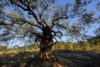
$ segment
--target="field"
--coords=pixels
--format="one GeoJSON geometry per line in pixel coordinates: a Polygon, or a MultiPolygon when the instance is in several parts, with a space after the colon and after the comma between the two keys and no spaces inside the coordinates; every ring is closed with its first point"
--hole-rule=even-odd
{"type": "Polygon", "coordinates": [[[73,43],[67,44],[61,43],[53,46],[53,50],[55,54],[57,57],[57,61],[48,63],[49,62],[45,63],[45,64],[38,60],[39,61],[35,61],[34,58],[35,55],[38,54],[38,53],[40,49],[39,50],[39,45],[33,45],[21,47],[18,47],[10,49],[6,49],[0,52],[0,67],[100,67],[100,45],[92,45],[92,46],[88,44],[89,45],[83,45],[83,47],[81,43],[81,45],[78,45],[74,43],[73,45],[73,43]]]}
{"type": "MultiPolygon", "coordinates": [[[[61,42],[57,42],[53,47],[53,51],[56,53],[88,53],[89,52],[100,53],[100,44],[96,45],[92,44],[91,46],[88,42],[81,44],[71,43],[61,42]]],[[[35,44],[36,45],[29,45],[22,47],[16,47],[9,49],[4,49],[5,47],[2,48],[2,51],[0,51],[1,55],[3,53],[13,53],[26,52],[39,52],[40,48],[39,45],[35,44]]],[[[98,43],[99,43],[99,42],[98,41],[98,43]]],[[[0,49],[1,49],[1,48],[0,47],[0,49]]]]}
{"type": "Polygon", "coordinates": [[[100,0],[0,0],[0,67],[100,67],[100,0]]]}
{"type": "Polygon", "coordinates": [[[36,63],[33,58],[34,58],[34,53],[25,52],[27,53],[12,54],[8,54],[4,55],[6,54],[2,55],[4,56],[0,55],[0,67],[100,67],[100,53],[56,53],[57,59],[58,57],[57,61],[56,61],[52,63],[46,63],[45,66],[41,63],[36,63]]]}

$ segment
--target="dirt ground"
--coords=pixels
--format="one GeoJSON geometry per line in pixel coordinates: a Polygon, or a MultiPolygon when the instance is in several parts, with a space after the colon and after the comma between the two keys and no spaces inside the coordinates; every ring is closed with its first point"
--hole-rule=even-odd
{"type": "Polygon", "coordinates": [[[0,58],[0,67],[100,67],[100,53],[56,53],[57,59],[58,57],[57,61],[49,63],[47,63],[43,64],[42,62],[38,63],[32,59],[34,58],[32,57],[17,57],[19,56],[14,57],[2,58],[0,58]]]}
{"type": "Polygon", "coordinates": [[[67,67],[100,67],[100,53],[61,53],[56,55],[58,55],[58,56],[62,58],[63,62],[64,60],[65,62],[64,61],[65,65],[67,65],[67,67]]]}

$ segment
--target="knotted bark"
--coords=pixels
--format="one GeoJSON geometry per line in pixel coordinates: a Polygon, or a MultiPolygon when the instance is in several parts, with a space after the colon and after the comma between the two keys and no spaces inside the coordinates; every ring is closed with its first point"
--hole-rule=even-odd
{"type": "Polygon", "coordinates": [[[51,31],[52,30],[48,27],[44,27],[46,28],[43,28],[43,35],[40,45],[40,53],[38,54],[38,58],[39,58],[43,61],[55,61],[56,60],[56,56],[54,54],[52,49],[53,43],[53,37],[51,31]]]}

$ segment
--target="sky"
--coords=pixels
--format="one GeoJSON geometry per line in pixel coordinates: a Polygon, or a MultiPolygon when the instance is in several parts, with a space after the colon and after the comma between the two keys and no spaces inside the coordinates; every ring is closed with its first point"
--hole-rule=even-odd
{"type": "MultiPolygon", "coordinates": [[[[98,17],[100,14],[100,10],[97,10],[96,7],[98,1],[100,1],[100,0],[96,1],[95,1],[90,4],[86,7],[85,7],[87,10],[87,12],[94,11],[95,11],[95,17],[98,17]]],[[[87,28],[88,33],[87,34],[91,36],[95,36],[94,32],[96,29],[97,28],[100,26],[100,22],[96,23],[89,25],[92,26],[87,28]]],[[[73,3],[73,0],[64,0],[63,2],[60,0],[60,2],[59,0],[57,4],[62,4],[63,5],[67,3],[73,3]]],[[[76,17],[72,19],[68,19],[69,22],[73,23],[74,22],[78,22],[79,17],[76,17]]],[[[66,37],[62,37],[62,40],[65,41],[67,40],[66,37]]],[[[76,40],[73,41],[76,42],[76,40]]]]}
{"type": "MultiPolygon", "coordinates": [[[[99,14],[100,16],[99,12],[100,14],[100,9],[98,12],[96,9],[96,2],[98,1],[94,2],[89,5],[87,6],[89,7],[84,7],[88,10],[86,11],[89,12],[93,10],[94,12],[95,10],[95,17],[98,17],[99,14]]],[[[96,24],[90,25],[92,26],[87,28],[88,32],[87,34],[93,36],[94,36],[94,35],[93,31],[97,28],[99,27],[99,23],[94,23],[96,24]]],[[[21,40],[17,40],[19,39],[16,40],[16,39],[12,40],[9,42],[11,48],[12,47],[15,45],[17,45],[21,46],[25,45],[23,41],[21,40]],[[12,46],[12,44],[13,44],[13,45],[12,46]]],[[[54,6],[58,6],[59,8],[59,5],[65,5],[67,3],[72,3],[70,4],[74,3],[74,0],[58,0],[54,5],[54,6]]],[[[73,23],[74,22],[78,22],[79,17],[76,17],[72,19],[68,19],[68,22],[73,23]]],[[[63,36],[61,40],[66,42],[68,39],[67,37],[63,36]]],[[[12,11],[13,7],[8,7],[10,8],[7,7],[8,12],[9,11],[12,11]]],[[[60,41],[59,38],[58,40],[60,41]]],[[[99,1],[100,1],[100,0],[97,0],[99,1]]],[[[76,41],[75,39],[74,41],[76,41]]]]}

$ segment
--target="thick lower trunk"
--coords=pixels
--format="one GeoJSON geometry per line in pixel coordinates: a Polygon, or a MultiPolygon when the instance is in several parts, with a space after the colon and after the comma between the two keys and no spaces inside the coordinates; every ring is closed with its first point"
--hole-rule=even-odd
{"type": "Polygon", "coordinates": [[[53,37],[51,31],[51,29],[47,26],[48,27],[44,27],[43,30],[43,36],[41,37],[40,48],[40,52],[38,56],[38,58],[42,60],[43,61],[55,61],[56,60],[56,56],[54,54],[52,50],[53,42],[53,37]]]}
{"type": "Polygon", "coordinates": [[[42,44],[40,47],[40,53],[38,54],[38,58],[43,61],[50,62],[56,61],[56,57],[53,52],[52,47],[54,45],[49,44],[49,45],[46,46],[46,45],[43,46],[42,44]]]}
{"type": "Polygon", "coordinates": [[[55,61],[56,60],[56,56],[54,54],[52,50],[52,48],[50,48],[48,49],[47,47],[45,51],[40,51],[39,56],[43,61],[55,61]]]}

